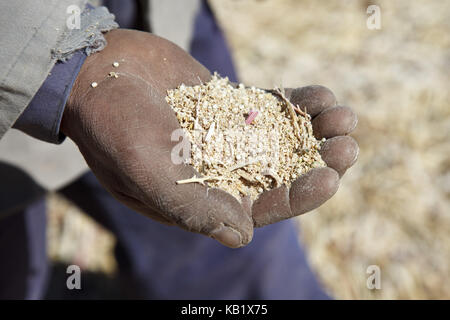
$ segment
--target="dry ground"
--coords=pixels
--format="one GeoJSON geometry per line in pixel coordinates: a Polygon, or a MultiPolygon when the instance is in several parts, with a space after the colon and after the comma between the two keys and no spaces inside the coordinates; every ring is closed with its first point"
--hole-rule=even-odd
{"type": "MultiPolygon", "coordinates": [[[[450,298],[450,115],[449,94],[450,46],[450,1],[379,1],[372,3],[365,1],[263,0],[214,0],[213,5],[232,45],[241,80],[248,84],[262,87],[322,84],[332,89],[340,101],[354,108],[360,120],[354,135],[361,147],[359,161],[346,175],[336,196],[319,209],[298,219],[311,262],[326,287],[335,297],[347,299],[450,298]],[[381,7],[381,30],[368,30],[366,9],[371,3],[381,7]],[[381,290],[369,290],[366,286],[368,265],[378,265],[381,270],[381,290]]],[[[92,269],[114,271],[114,263],[111,258],[112,237],[99,229],[58,197],[50,197],[50,254],[55,259],[67,261],[77,259],[92,269]],[[59,239],[70,236],[77,241],[63,247],[59,239]],[[100,245],[95,251],[89,244],[94,236],[100,245]],[[76,257],[74,252],[84,252],[76,257]]]]}

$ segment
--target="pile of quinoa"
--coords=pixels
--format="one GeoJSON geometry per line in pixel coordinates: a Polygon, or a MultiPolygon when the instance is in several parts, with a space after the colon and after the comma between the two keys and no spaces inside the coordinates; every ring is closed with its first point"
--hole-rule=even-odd
{"type": "Polygon", "coordinates": [[[202,176],[178,181],[176,183],[208,183],[208,187],[216,187],[227,191],[238,199],[248,195],[254,201],[262,192],[284,185],[289,186],[296,178],[314,168],[326,166],[319,153],[320,147],[324,139],[320,141],[314,138],[310,116],[286,99],[282,90],[277,89],[270,92],[253,87],[246,87],[242,84],[234,87],[227,78],[222,78],[216,72],[209,82],[190,87],[182,84],[176,89],[167,91],[166,100],[174,111],[184,133],[190,143],[190,154],[184,159],[184,163],[192,165],[202,176]]]}

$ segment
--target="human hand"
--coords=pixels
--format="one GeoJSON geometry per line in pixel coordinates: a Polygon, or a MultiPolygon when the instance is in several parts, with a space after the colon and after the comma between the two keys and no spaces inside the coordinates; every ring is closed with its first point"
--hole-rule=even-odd
{"type": "MultiPolygon", "coordinates": [[[[316,169],[295,181],[290,191],[282,188],[264,193],[253,205],[245,201],[241,204],[233,196],[219,189],[211,189],[199,184],[176,185],[175,181],[191,177],[197,172],[189,165],[176,165],[171,162],[171,152],[176,142],[171,141],[171,134],[179,125],[174,113],[165,100],[167,90],[172,89],[183,83],[188,86],[208,81],[210,77],[210,72],[179,47],[165,40],[147,33],[121,29],[108,32],[105,36],[108,42],[104,50],[87,58],[76,80],[64,113],[61,130],[76,143],[91,169],[105,188],[116,198],[131,208],[155,220],[209,236],[230,247],[238,247],[248,244],[252,240],[254,226],[261,226],[300,214],[319,206],[335,193],[338,186],[338,172],[343,173],[357,157],[357,145],[347,137],[329,140],[323,150],[324,159],[331,168],[316,169]],[[275,211],[277,204],[283,205],[280,212],[275,211]],[[119,62],[119,67],[113,68],[113,62],[119,62]],[[90,85],[94,82],[99,84],[94,88],[90,85]],[[118,77],[108,75],[114,71],[118,77]],[[311,192],[311,185],[315,192],[311,192]]],[[[328,97],[325,104],[317,91],[308,89],[286,91],[294,103],[309,100],[307,104],[308,112],[323,112],[313,120],[318,132],[328,137],[345,134],[351,131],[350,125],[338,125],[352,120],[353,112],[322,111],[336,102],[328,97]]]]}

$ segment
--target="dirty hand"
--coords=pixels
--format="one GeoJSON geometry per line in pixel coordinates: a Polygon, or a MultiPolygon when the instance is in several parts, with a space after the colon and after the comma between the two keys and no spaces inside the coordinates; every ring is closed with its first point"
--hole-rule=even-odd
{"type": "Polygon", "coordinates": [[[356,116],[347,108],[335,106],[336,102],[332,93],[323,87],[309,87],[286,91],[292,101],[306,107],[314,117],[314,128],[320,137],[332,138],[325,143],[322,154],[330,168],[314,169],[294,182],[290,190],[284,187],[264,193],[253,205],[246,201],[241,204],[231,195],[219,189],[210,189],[197,183],[177,185],[175,181],[192,177],[196,171],[189,165],[176,165],[171,162],[171,151],[178,141],[171,141],[171,134],[179,125],[174,113],[165,101],[166,91],[182,84],[195,85],[210,78],[209,71],[176,45],[148,33],[119,29],[105,34],[108,44],[105,49],[87,58],[77,78],[64,112],[61,130],[76,143],[91,169],[105,188],[119,200],[133,209],[155,220],[209,236],[230,247],[242,247],[252,240],[254,226],[261,226],[304,213],[319,206],[337,191],[340,175],[354,163],[359,149],[352,138],[344,136],[356,126],[356,116]],[[118,62],[120,66],[114,67],[113,62],[118,62]]]}

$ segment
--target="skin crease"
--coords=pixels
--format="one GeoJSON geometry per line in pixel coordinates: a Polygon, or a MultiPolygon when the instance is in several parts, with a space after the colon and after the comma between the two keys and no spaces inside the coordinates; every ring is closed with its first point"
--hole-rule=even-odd
{"type": "Polygon", "coordinates": [[[259,227],[302,214],[319,206],[329,199],[338,189],[340,176],[356,161],[358,146],[352,138],[343,136],[351,132],[356,125],[356,116],[349,108],[336,112],[336,99],[331,91],[321,86],[313,86],[286,90],[286,97],[312,114],[317,136],[342,136],[328,140],[323,157],[329,167],[312,170],[295,181],[290,188],[283,187],[263,193],[253,204],[248,198],[240,202],[224,191],[197,184],[176,185],[175,181],[192,177],[197,172],[189,165],[174,165],[170,159],[171,150],[179,142],[170,140],[171,133],[180,126],[171,108],[165,101],[166,91],[183,83],[188,86],[210,79],[210,72],[184,51],[168,41],[145,32],[120,29],[105,33],[108,44],[105,49],[88,57],[83,65],[74,85],[63,116],[61,130],[75,142],[95,175],[106,189],[117,199],[136,211],[160,222],[212,237],[224,245],[235,248],[244,246],[251,241],[254,227],[259,227]],[[118,74],[118,78],[107,76],[112,70],[118,74]],[[90,84],[94,82],[99,83],[94,89],[90,84]],[[119,67],[113,67],[113,62],[119,62],[119,67]]]}

